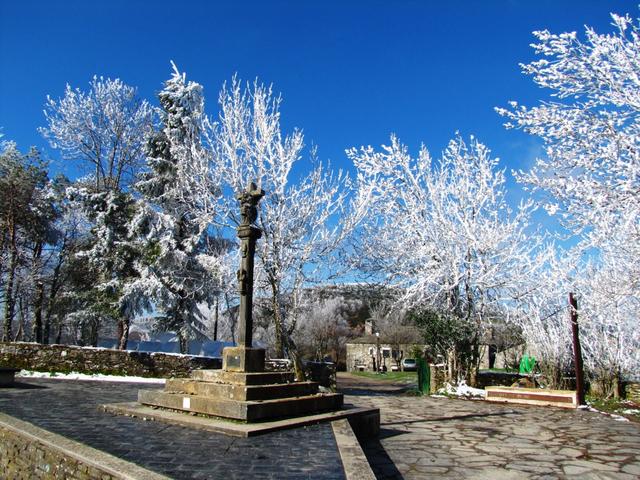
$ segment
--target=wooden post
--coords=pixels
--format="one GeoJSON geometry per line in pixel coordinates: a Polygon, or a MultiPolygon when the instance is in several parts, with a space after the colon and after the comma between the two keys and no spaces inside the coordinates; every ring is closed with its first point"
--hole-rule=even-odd
{"type": "Polygon", "coordinates": [[[579,335],[577,306],[577,301],[573,293],[569,293],[570,317],[572,330],[574,357],[574,362],[576,378],[577,405],[585,405],[584,377],[583,364],[579,335]]]}

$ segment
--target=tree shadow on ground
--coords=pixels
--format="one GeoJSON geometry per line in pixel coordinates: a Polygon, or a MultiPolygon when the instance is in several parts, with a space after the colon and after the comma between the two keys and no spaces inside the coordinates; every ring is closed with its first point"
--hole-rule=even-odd
{"type": "Polygon", "coordinates": [[[346,387],[336,389],[341,393],[346,395],[357,396],[380,396],[401,395],[405,393],[413,387],[410,385],[407,387],[401,387],[394,389],[381,390],[377,390],[365,387],[360,388],[346,387]]]}
{"type": "Polygon", "coordinates": [[[33,389],[46,389],[50,387],[41,385],[37,385],[16,381],[10,384],[0,386],[0,391],[6,389],[12,390],[33,389]]]}
{"type": "Polygon", "coordinates": [[[381,428],[378,438],[367,438],[360,441],[362,449],[375,475],[377,480],[403,480],[402,475],[393,462],[380,442],[380,440],[403,434],[408,432],[393,429],[381,428]]]}

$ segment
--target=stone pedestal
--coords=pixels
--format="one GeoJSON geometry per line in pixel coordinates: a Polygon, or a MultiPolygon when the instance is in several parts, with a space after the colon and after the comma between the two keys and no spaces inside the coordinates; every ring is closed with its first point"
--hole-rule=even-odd
{"type": "Polygon", "coordinates": [[[152,390],[139,390],[138,395],[138,402],[145,405],[248,422],[254,422],[340,410],[343,404],[343,395],[336,393],[319,393],[318,382],[295,382],[291,372],[242,371],[235,362],[239,359],[250,367],[264,367],[264,350],[239,348],[225,349],[225,368],[221,370],[199,370],[189,379],[168,379],[164,391],[152,390]]]}
{"type": "Polygon", "coordinates": [[[226,347],[223,351],[223,370],[229,372],[263,372],[265,365],[265,350],[258,348],[251,348],[240,346],[235,347],[226,347]]]}
{"type": "Polygon", "coordinates": [[[265,372],[265,349],[238,346],[224,348],[223,353],[223,368],[219,370],[196,370],[190,379],[168,379],[164,391],[152,390],[140,390],[138,394],[138,402],[145,405],[167,409],[202,414],[247,422],[260,422],[268,420],[306,415],[339,410],[343,404],[343,395],[335,393],[319,393],[318,382],[295,382],[293,372],[265,372]]]}
{"type": "MultiPolygon", "coordinates": [[[[225,348],[223,352],[223,370],[205,370],[195,371],[191,379],[168,379],[164,391],[152,390],[139,390],[138,402],[145,408],[163,409],[166,415],[173,415],[175,411],[209,416],[240,421],[247,423],[263,423],[295,417],[300,420],[289,425],[320,421],[317,414],[330,412],[338,416],[343,405],[343,395],[338,393],[321,393],[317,382],[295,382],[292,372],[265,372],[265,349],[252,348],[252,324],[253,274],[256,241],[261,237],[262,231],[253,224],[257,218],[257,205],[264,192],[252,183],[236,197],[240,200],[242,221],[236,232],[241,241],[241,264],[237,274],[240,299],[238,318],[238,346],[225,348]]],[[[379,410],[368,412],[359,412],[359,416],[371,416],[373,423],[379,427],[379,410]]]]}

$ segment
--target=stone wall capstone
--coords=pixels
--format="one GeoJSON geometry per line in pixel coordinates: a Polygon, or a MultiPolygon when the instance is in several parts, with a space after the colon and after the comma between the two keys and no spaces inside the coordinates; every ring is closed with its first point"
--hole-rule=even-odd
{"type": "Polygon", "coordinates": [[[162,378],[171,377],[188,377],[194,369],[221,369],[221,359],[217,358],[162,353],[129,351],[64,345],[45,345],[23,342],[0,342],[0,366],[45,372],[56,372],[65,373],[74,372],[90,374],[121,375],[162,378]]]}
{"type": "Polygon", "coordinates": [[[19,480],[48,479],[71,480],[119,480],[119,479],[91,465],[84,464],[76,459],[64,455],[44,445],[26,438],[10,430],[0,427],[0,469],[2,473],[0,478],[19,480]]]}

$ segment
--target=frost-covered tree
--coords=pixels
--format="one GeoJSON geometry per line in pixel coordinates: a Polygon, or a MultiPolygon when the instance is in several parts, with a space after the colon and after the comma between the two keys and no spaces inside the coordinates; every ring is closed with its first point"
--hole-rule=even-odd
{"type": "Polygon", "coordinates": [[[63,176],[57,176],[51,183],[51,187],[55,211],[55,218],[52,227],[54,240],[50,246],[49,258],[44,273],[45,290],[42,308],[42,341],[47,345],[53,336],[57,343],[61,342],[63,320],[66,315],[73,312],[75,308],[69,300],[72,292],[90,289],[91,277],[86,277],[81,274],[76,276],[80,283],[71,282],[73,271],[72,267],[74,254],[82,240],[84,215],[74,202],[69,201],[66,194],[66,189],[71,186],[71,182],[63,176]]]}
{"type": "Polygon", "coordinates": [[[528,286],[517,299],[517,307],[513,311],[509,321],[516,326],[525,344],[525,351],[534,357],[544,377],[544,385],[554,388],[566,388],[561,379],[573,369],[573,357],[570,315],[568,301],[568,292],[573,290],[572,282],[576,269],[576,258],[570,254],[554,252],[554,246],[549,246],[543,267],[528,278],[528,286]]]}
{"type": "Polygon", "coordinates": [[[609,263],[596,266],[590,264],[576,280],[576,291],[579,297],[579,322],[585,367],[592,383],[597,385],[599,393],[607,397],[620,395],[620,381],[624,376],[632,375],[640,370],[640,332],[638,328],[638,312],[640,301],[630,285],[625,280],[625,272],[621,272],[613,259],[609,263]]]}
{"type": "Polygon", "coordinates": [[[627,232],[627,239],[622,254],[631,262],[637,264],[640,257],[640,130],[640,42],[638,25],[628,16],[612,15],[615,32],[601,35],[588,27],[583,41],[574,32],[555,35],[546,30],[534,32],[539,43],[533,45],[535,52],[543,58],[522,66],[524,73],[530,75],[538,85],[551,91],[551,99],[531,108],[511,102],[511,109],[497,108],[498,112],[508,119],[507,128],[520,128],[544,141],[546,156],[537,160],[531,171],[518,173],[518,180],[548,195],[546,207],[549,212],[558,215],[571,232],[584,235],[587,246],[599,246],[607,243],[611,229],[627,232]]]}
{"type": "Polygon", "coordinates": [[[65,159],[78,162],[83,166],[91,164],[96,190],[121,189],[132,181],[138,168],[143,160],[145,143],[152,129],[153,111],[149,104],[136,96],[136,89],[125,84],[120,80],[93,76],[88,92],[67,85],[64,97],[57,100],[48,97],[45,107],[46,127],[40,129],[41,133],[48,139],[52,147],[61,151],[65,159]]]}
{"type": "Polygon", "coordinates": [[[483,330],[504,304],[518,294],[522,280],[536,267],[530,254],[539,246],[536,234],[529,229],[530,203],[523,204],[513,213],[505,198],[505,177],[503,171],[497,170],[497,159],[491,158],[488,148],[473,138],[468,145],[459,137],[451,141],[435,165],[424,146],[416,158],[393,136],[390,144],[377,152],[371,147],[348,150],[348,154],[358,169],[358,178],[361,189],[372,198],[371,214],[363,226],[357,246],[363,260],[361,267],[377,274],[380,279],[402,291],[398,302],[405,308],[435,310],[454,319],[468,334],[457,339],[450,353],[452,380],[472,376],[477,368],[479,357],[479,343],[483,330]]]}
{"type": "Polygon", "coordinates": [[[588,27],[582,39],[575,32],[556,34],[545,31],[533,32],[539,42],[532,47],[542,58],[522,66],[524,73],[532,76],[535,83],[551,92],[551,99],[533,107],[520,106],[514,101],[509,109],[497,108],[498,112],[508,119],[507,127],[521,129],[540,138],[544,143],[546,155],[528,172],[519,172],[518,179],[545,196],[546,208],[550,214],[558,215],[564,225],[579,240],[572,255],[574,276],[565,285],[565,291],[555,293],[565,301],[568,291],[575,290],[580,296],[580,325],[586,365],[592,378],[603,384],[613,384],[621,372],[637,371],[639,344],[635,326],[638,322],[637,307],[640,297],[640,128],[640,32],[638,24],[629,17],[612,14],[614,32],[603,35],[588,27]]]}
{"type": "Polygon", "coordinates": [[[114,190],[95,192],[93,186],[79,183],[67,188],[67,194],[78,207],[83,210],[87,223],[82,245],[75,253],[77,260],[84,263],[85,273],[91,281],[85,288],[72,294],[78,307],[72,315],[77,321],[82,331],[80,342],[97,346],[99,330],[107,324],[117,325],[119,348],[124,349],[128,338],[128,326],[132,318],[139,310],[139,302],[145,303],[146,299],[140,296],[133,300],[129,291],[129,284],[137,280],[139,275],[135,267],[138,260],[142,253],[140,244],[130,236],[130,225],[138,211],[138,204],[131,193],[114,190]]]}
{"type": "Polygon", "coordinates": [[[136,276],[133,266],[137,247],[129,236],[127,224],[133,217],[136,207],[133,197],[127,190],[134,178],[144,157],[144,147],[153,127],[153,111],[147,102],[138,98],[134,89],[121,81],[94,77],[87,92],[67,86],[63,99],[55,100],[49,97],[45,107],[46,127],[39,129],[54,149],[60,150],[64,158],[91,167],[90,174],[68,190],[76,207],[82,210],[89,225],[88,234],[81,243],[85,249],[74,253],[87,262],[92,274],[88,276],[97,282],[86,291],[71,292],[74,305],[82,305],[73,314],[84,331],[82,342],[96,344],[99,327],[106,322],[117,322],[121,349],[126,345],[128,324],[133,313],[130,307],[142,298],[132,299],[125,286],[136,276]],[[92,294],[83,296],[88,290],[92,294]]]}
{"type": "Polygon", "coordinates": [[[299,317],[297,328],[293,335],[297,346],[306,357],[320,362],[329,356],[338,365],[346,360],[346,342],[356,335],[357,330],[353,328],[350,321],[357,312],[364,307],[363,300],[356,298],[349,298],[341,294],[330,294],[325,296],[323,290],[317,291],[311,289],[305,291],[300,307],[301,313],[299,317]]]}
{"type": "MultiPolygon", "coordinates": [[[[296,328],[300,310],[301,293],[304,286],[318,278],[320,273],[325,277],[330,273],[332,264],[326,260],[357,222],[363,210],[355,206],[345,213],[349,183],[341,173],[335,174],[319,161],[313,162],[310,172],[296,181],[294,168],[304,153],[304,139],[301,131],[296,130],[287,135],[282,133],[280,123],[280,97],[274,97],[271,88],[258,83],[243,88],[240,81],[234,78],[230,85],[223,87],[219,97],[220,111],[219,119],[212,133],[216,166],[231,192],[240,192],[252,180],[267,193],[260,203],[257,224],[264,233],[257,245],[256,283],[270,299],[275,331],[275,356],[280,357],[287,353],[295,357],[295,347],[292,335],[296,328]]],[[[238,212],[234,198],[229,196],[228,211],[237,224],[238,212]]]]}
{"type": "MultiPolygon", "coordinates": [[[[47,170],[37,151],[33,149],[27,154],[20,153],[14,144],[9,142],[0,156],[0,266],[1,291],[4,307],[2,341],[13,341],[12,328],[18,300],[23,299],[21,307],[28,301],[25,296],[29,294],[29,284],[34,287],[40,282],[43,249],[48,240],[52,218],[50,203],[47,198],[47,170]]],[[[24,328],[24,308],[21,308],[21,324],[24,328]]]]}
{"type": "Polygon", "coordinates": [[[204,337],[206,329],[205,319],[199,304],[212,305],[220,289],[219,285],[221,268],[218,256],[222,240],[210,236],[211,210],[205,202],[218,194],[220,188],[211,182],[210,175],[205,181],[194,173],[197,166],[205,166],[203,173],[209,175],[208,165],[211,155],[202,142],[203,129],[206,121],[202,86],[189,80],[174,66],[174,72],[159,94],[162,127],[150,140],[147,150],[148,171],[144,172],[135,187],[143,196],[140,210],[134,221],[133,230],[145,237],[146,247],[143,261],[138,264],[140,278],[127,288],[128,294],[135,298],[151,298],[159,312],[157,329],[177,332],[181,352],[186,352],[188,339],[204,337]],[[207,195],[202,196],[199,188],[204,184],[207,189],[207,195]]]}

